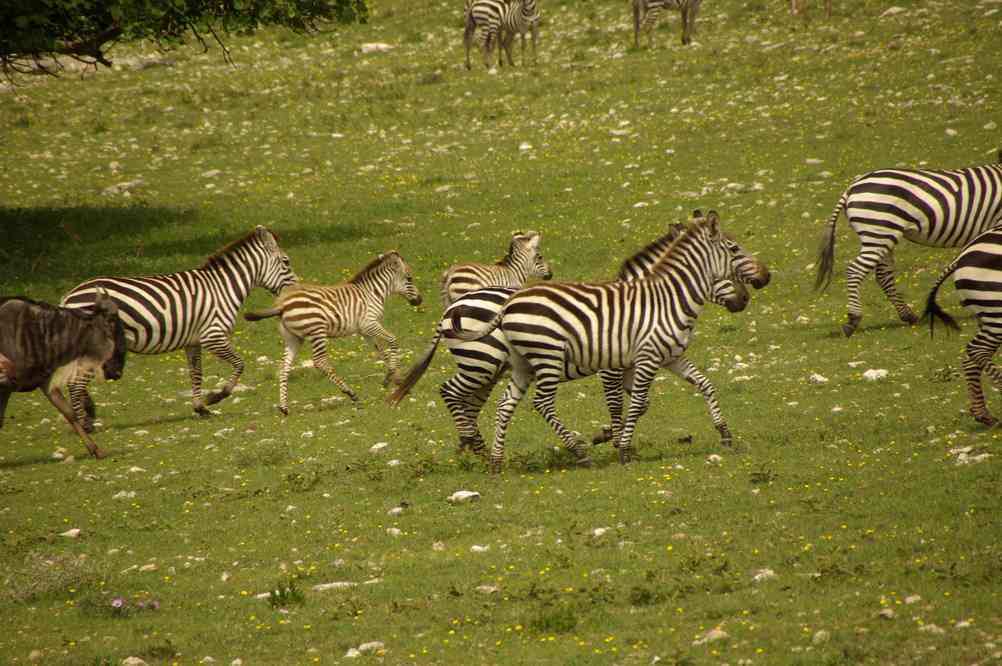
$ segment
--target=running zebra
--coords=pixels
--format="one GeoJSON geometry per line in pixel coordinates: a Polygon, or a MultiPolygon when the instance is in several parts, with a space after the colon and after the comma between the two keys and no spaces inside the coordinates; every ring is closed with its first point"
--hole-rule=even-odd
{"type": "Polygon", "coordinates": [[[533,405],[560,437],[565,447],[585,466],[591,461],[574,434],[563,425],[555,413],[555,395],[559,383],[591,375],[606,368],[630,372],[631,401],[618,443],[620,462],[628,462],[632,455],[632,437],[638,418],[646,412],[649,403],[648,390],[657,370],[679,358],[687,348],[697,316],[714,293],[732,313],[744,309],[750,296],[736,275],[734,257],[715,213],[711,211],[705,219],[690,224],[672,245],[667,257],[653,267],[649,277],[629,282],[571,283],[532,286],[515,293],[487,325],[473,331],[456,330],[460,316],[453,314],[453,327],[460,340],[475,340],[500,329],[509,346],[512,375],[498,404],[495,438],[490,457],[491,471],[499,471],[504,449],[505,435],[515,408],[533,381],[537,384],[533,405]]]}
{"type": "Polygon", "coordinates": [[[886,169],[871,172],[857,178],[842,195],[828,220],[820,248],[815,289],[825,289],[832,280],[837,219],[843,211],[860,240],[861,250],[847,267],[848,316],[842,329],[847,338],[853,334],[861,320],[860,283],[874,269],[878,284],[895,308],[901,320],[911,324],[919,320],[897,291],[893,266],[893,250],[902,237],[920,244],[936,247],[962,247],[983,231],[1002,222],[1002,150],[997,164],[953,170],[886,169]]]}
{"type": "Polygon", "coordinates": [[[943,272],[928,295],[924,316],[929,317],[931,331],[937,318],[953,329],[959,329],[956,321],[936,304],[937,291],[951,273],[962,304],[976,315],[978,323],[978,333],[968,342],[963,363],[971,414],[979,423],[992,426],[998,422],[987,407],[981,380],[982,373],[986,374],[997,389],[1002,389],[1002,370],[993,361],[994,355],[1002,344],[1002,229],[992,229],[977,236],[943,272]]]}
{"type": "MultiPolygon", "coordinates": [[[[257,226],[251,233],[212,254],[200,268],[171,274],[142,277],[100,277],[80,284],[63,297],[61,305],[71,308],[91,309],[99,290],[107,293],[118,305],[130,353],[157,354],[184,349],[187,357],[192,387],[192,404],[195,412],[206,417],[210,413],[207,407],[229,396],[242,374],[244,363],[229,340],[239,308],[253,288],[262,287],[275,294],[297,280],[288,256],[280,248],[275,234],[263,226],[257,226]],[[204,348],[233,367],[233,373],[221,390],[202,395],[201,353],[204,348]]],[[[93,430],[94,404],[86,387],[93,377],[91,373],[76,377],[69,385],[71,402],[78,420],[89,433],[93,430]]]]}
{"type": "Polygon", "coordinates": [[[282,292],[271,309],[244,314],[249,322],[280,315],[279,330],[285,342],[285,350],[280,374],[279,411],[288,416],[288,376],[295,357],[304,339],[311,343],[314,366],[323,371],[334,384],[353,401],[358,400],[355,392],[336,374],[328,356],[328,339],[358,334],[369,340],[382,355],[386,371],[384,386],[398,382],[399,350],[396,338],[382,326],[386,298],[391,294],[402,294],[411,305],[418,306],[423,299],[414,283],[411,268],[396,251],[379,255],[347,282],[334,286],[299,284],[282,292]]]}
{"type": "Polygon", "coordinates": [[[548,281],[552,276],[552,271],[539,251],[540,233],[533,231],[513,233],[507,255],[494,264],[471,263],[453,265],[442,275],[441,292],[443,304],[446,308],[461,296],[475,290],[490,286],[519,288],[531,277],[539,277],[548,281]]]}
{"type": "MultiPolygon", "coordinates": [[[[507,53],[509,64],[514,65],[511,53],[511,44],[515,33],[521,34],[523,66],[525,55],[525,32],[531,33],[533,62],[536,63],[537,52],[539,14],[535,0],[473,0],[468,2],[465,14],[464,44],[466,52],[466,68],[471,70],[470,53],[478,27],[480,31],[484,64],[490,70],[492,62],[493,51],[500,41],[500,48],[507,53]]],[[[499,50],[499,64],[501,64],[501,54],[499,50]]]]}
{"type": "Polygon", "coordinates": [[[648,37],[648,48],[653,47],[653,30],[662,13],[666,10],[675,10],[680,12],[682,27],[682,44],[687,45],[691,43],[696,17],[701,4],[702,0],[632,0],[633,21],[634,29],[634,46],[639,49],[639,34],[644,31],[648,37]]]}
{"type": "MultiPolygon", "coordinates": [[[[479,327],[494,317],[517,289],[491,288],[472,292],[462,297],[444,313],[433,340],[427,351],[408,373],[397,390],[388,400],[393,406],[405,397],[427,369],[443,337],[458,366],[458,372],[441,386],[439,392],[452,416],[460,437],[459,448],[482,454],[485,446],[478,424],[478,417],[493,388],[508,366],[509,347],[503,335],[496,329],[489,335],[475,341],[460,341],[450,325],[455,312],[460,316],[460,330],[479,327]]],[[[624,262],[618,274],[618,280],[635,280],[648,276],[653,266],[665,257],[685,225],[671,225],[668,233],[648,245],[624,262]]],[[[686,359],[681,358],[669,368],[697,388],[703,396],[715,425],[720,433],[724,444],[730,443],[730,433],[721,415],[714,388],[707,378],[686,359]]],[[[621,370],[600,371],[613,423],[594,438],[594,444],[614,439],[614,431],[618,432],[617,406],[621,415],[623,387],[621,370]]],[[[769,270],[736,243],[728,239],[740,279],[759,289],[769,283],[769,270]]],[[[694,219],[703,218],[701,211],[694,211],[694,219]]],[[[719,299],[710,299],[722,305],[719,299]]]]}

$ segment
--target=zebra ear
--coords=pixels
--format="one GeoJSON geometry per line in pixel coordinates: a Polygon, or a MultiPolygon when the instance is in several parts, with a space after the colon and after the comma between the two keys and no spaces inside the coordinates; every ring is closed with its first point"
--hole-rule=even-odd
{"type": "Polygon", "coordinates": [[[692,218],[695,219],[699,219],[703,217],[703,212],[699,209],[695,209],[692,214],[692,218]]]}
{"type": "Polygon", "coordinates": [[[720,227],[718,214],[714,211],[710,210],[705,218],[707,227],[712,238],[716,238],[720,236],[720,227]]]}

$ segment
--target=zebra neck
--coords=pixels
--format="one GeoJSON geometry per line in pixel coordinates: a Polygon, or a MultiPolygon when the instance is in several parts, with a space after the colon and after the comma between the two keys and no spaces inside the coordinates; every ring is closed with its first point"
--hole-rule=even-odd
{"type": "Polygon", "coordinates": [[[225,286],[221,294],[239,306],[245,300],[254,287],[263,286],[263,278],[261,265],[248,254],[238,252],[231,255],[221,257],[215,260],[207,267],[200,269],[204,274],[210,274],[214,281],[225,286]]]}

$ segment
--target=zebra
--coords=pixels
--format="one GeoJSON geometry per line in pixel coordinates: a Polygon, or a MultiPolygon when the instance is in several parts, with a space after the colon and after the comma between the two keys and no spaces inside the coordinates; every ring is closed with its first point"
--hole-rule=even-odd
{"type": "MultiPolygon", "coordinates": [[[[471,70],[470,54],[477,28],[481,27],[483,58],[485,66],[490,70],[493,51],[499,40],[501,48],[508,54],[509,64],[514,65],[511,53],[511,43],[515,33],[521,34],[523,65],[525,54],[525,32],[531,33],[533,62],[536,63],[537,51],[539,14],[536,0],[473,0],[468,2],[465,14],[464,43],[466,54],[466,68],[471,70]]],[[[501,64],[501,55],[499,51],[499,64],[501,64]]]]}
{"type": "Polygon", "coordinates": [[[993,361],[993,357],[1002,343],[1002,228],[995,228],[982,233],[963,249],[941,274],[928,295],[924,316],[929,318],[931,333],[937,318],[953,330],[959,329],[956,321],[937,304],[936,296],[943,282],[952,274],[962,304],[976,315],[978,322],[978,333],[968,342],[963,363],[971,414],[978,422],[988,426],[994,426],[998,421],[987,408],[981,380],[982,373],[987,375],[996,388],[1002,389],[1002,370],[993,361]]]}
{"type": "MultiPolygon", "coordinates": [[[[244,362],[234,349],[229,339],[239,309],[253,288],[262,287],[275,294],[298,280],[290,265],[290,259],[279,247],[277,236],[264,226],[257,226],[252,232],[213,253],[200,268],[175,273],[143,277],[101,277],[89,280],[71,289],[62,299],[61,305],[71,308],[91,309],[99,290],[107,293],[118,305],[130,353],[158,354],[185,349],[192,388],[192,407],[201,417],[211,414],[207,406],[217,403],[231,394],[244,369],[244,362]],[[232,375],[221,390],[211,392],[203,398],[201,356],[203,348],[233,367],[232,375]]],[[[88,432],[93,432],[94,404],[86,389],[94,373],[82,373],[69,383],[71,403],[78,420],[88,432]]]]}
{"type": "Polygon", "coordinates": [[[521,287],[531,277],[539,277],[548,281],[552,276],[552,272],[548,264],[539,251],[540,233],[533,231],[513,233],[507,255],[494,264],[467,263],[454,265],[442,274],[441,293],[443,304],[446,308],[463,295],[472,291],[489,286],[510,287],[521,287]]]}
{"type": "Polygon", "coordinates": [[[702,0],[632,0],[634,35],[634,47],[639,49],[639,34],[644,31],[648,37],[648,47],[653,47],[653,30],[662,12],[666,10],[675,10],[680,12],[682,27],[682,34],[681,41],[683,45],[691,44],[696,17],[701,4],[702,0]]]}
{"type": "MultiPolygon", "coordinates": [[[[482,325],[496,315],[516,290],[496,288],[473,292],[460,299],[445,313],[428,350],[407,375],[395,393],[387,400],[395,405],[405,396],[427,369],[441,339],[445,339],[460,370],[440,387],[440,392],[454,420],[460,436],[460,449],[469,448],[476,453],[483,453],[484,443],[477,424],[479,412],[506,367],[511,350],[505,337],[497,329],[479,340],[461,342],[450,324],[458,314],[460,321],[457,330],[482,325]]],[[[649,245],[625,262],[620,272],[620,279],[639,279],[650,273],[650,267],[665,256],[684,225],[670,227],[669,233],[649,245]]],[[[769,278],[768,269],[730,240],[740,278],[764,287],[769,278]]],[[[716,422],[719,417],[712,386],[693,365],[692,381],[703,394],[716,422]]],[[[610,390],[622,391],[622,386],[610,381],[610,390]]],[[[680,371],[687,367],[685,362],[677,363],[680,371]]],[[[615,404],[611,395],[606,397],[611,407],[615,404]]]]}
{"type": "Polygon", "coordinates": [[[902,321],[913,325],[919,319],[897,292],[893,264],[893,249],[902,238],[932,247],[962,247],[983,231],[1002,222],[1002,150],[996,164],[951,170],[886,169],[869,172],[855,179],[841,196],[827,223],[820,248],[815,286],[816,290],[825,290],[831,281],[834,267],[834,250],[837,220],[843,211],[859,238],[861,247],[859,253],[848,265],[846,284],[848,295],[847,322],[841,327],[846,338],[854,333],[863,317],[859,292],[861,282],[871,270],[875,270],[876,280],[902,321]]]}
{"type": "Polygon", "coordinates": [[[392,251],[379,255],[347,282],[333,286],[298,284],[282,292],[271,309],[244,313],[249,322],[280,315],[279,330],[286,345],[280,374],[279,409],[283,415],[288,415],[288,376],[295,357],[304,339],[311,343],[314,366],[323,371],[331,382],[353,401],[357,401],[357,395],[335,372],[327,353],[327,339],[359,334],[370,341],[382,355],[386,370],[383,386],[398,382],[399,350],[396,338],[382,326],[386,298],[392,294],[401,294],[414,306],[420,305],[422,298],[413,281],[412,269],[398,252],[392,251]]]}

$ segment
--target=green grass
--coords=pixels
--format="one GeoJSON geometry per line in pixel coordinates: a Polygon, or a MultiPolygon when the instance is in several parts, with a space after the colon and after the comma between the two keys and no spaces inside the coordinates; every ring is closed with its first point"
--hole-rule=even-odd
{"type": "MultiPolygon", "coordinates": [[[[538,229],[557,279],[608,279],[621,260],[697,208],[719,210],[726,228],[773,269],[773,280],[740,315],[706,309],[688,356],[713,380],[738,446],[724,451],[697,395],[669,375],[654,385],[652,407],[638,428],[639,462],[622,468],[610,447],[594,451],[595,468],[577,470],[527,400],[514,416],[503,476],[488,478],[481,462],[455,453],[456,434],[435,390],[453,369],[445,350],[400,409],[387,409],[377,357],[358,339],[333,343],[334,364],[362,399],[353,407],[315,370],[298,369],[290,381],[291,417],[275,410],[281,341],[272,323],[238,323],[234,343],[248,365],[239,392],[205,421],[191,414],[183,354],[129,358],[123,380],[95,387],[105,461],[93,461],[40,393],[12,397],[0,448],[0,662],[25,664],[36,649],[46,664],[117,664],[131,654],[152,663],[337,663],[352,646],[382,640],[386,651],[362,660],[401,663],[693,664],[987,663],[1000,657],[1002,538],[998,518],[999,458],[958,466],[954,448],[996,454],[999,435],[969,418],[960,367],[972,320],[954,337],[900,324],[872,281],[864,288],[865,316],[859,333],[844,340],[844,268],[858,244],[840,220],[835,283],[829,293],[813,293],[813,262],[823,222],[854,175],[895,164],[957,167],[989,162],[1000,147],[999,15],[990,4],[899,0],[908,13],[882,18],[887,2],[839,2],[830,21],[814,6],[806,19],[788,17],[781,2],[705,2],[694,47],[679,47],[677,16],[655,34],[655,48],[634,50],[625,3],[544,3],[538,68],[464,69],[459,5],[437,1],[418,8],[389,0],[375,8],[371,24],[307,39],[273,31],[229,40],[237,67],[196,49],[173,52],[176,65],[29,80],[0,98],[0,211],[2,290],[55,302],[74,285],[97,274],[147,274],[188,268],[259,223],[273,228],[303,279],[339,282],[383,250],[399,249],[415,270],[425,305],[391,302],[384,322],[399,338],[408,364],[424,349],[438,318],[438,277],[452,262],[500,258],[514,229],[538,229]],[[458,489],[478,490],[482,500],[453,507],[444,499],[458,489]],[[108,186],[139,179],[129,196],[101,194],[108,186]],[[393,44],[389,53],[360,54],[361,43],[393,44]],[[863,380],[867,368],[888,369],[884,381],[863,380]],[[51,455],[59,447],[77,458],[61,465],[51,455]],[[699,642],[717,627],[726,639],[699,642]],[[353,583],[321,592],[315,584],[353,583]]],[[[898,250],[899,285],[915,307],[954,252],[907,245],[898,250]]],[[[568,426],[588,435],[606,420],[598,383],[590,379],[561,387],[557,408],[568,426]]],[[[229,374],[226,365],[206,360],[209,387],[229,374]]],[[[136,57],[154,50],[139,44],[112,55],[136,57]]],[[[270,297],[259,290],[247,308],[267,306],[270,297]]],[[[940,302],[960,314],[949,285],[940,302]]],[[[481,422],[492,433],[492,400],[481,422]]]]}

